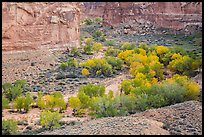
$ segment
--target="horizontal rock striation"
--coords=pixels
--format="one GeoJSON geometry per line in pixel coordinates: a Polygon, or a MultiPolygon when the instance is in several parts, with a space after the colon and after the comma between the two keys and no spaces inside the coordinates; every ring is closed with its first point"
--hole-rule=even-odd
{"type": "Polygon", "coordinates": [[[49,48],[53,49],[57,48],[61,48],[68,45],[75,45],[75,46],[79,45],[79,39],[80,35],[79,28],[80,16],[80,12],[79,3],[55,2],[3,2],[2,5],[2,50],[5,51],[32,50],[44,48],[49,48]]]}
{"type": "Polygon", "coordinates": [[[81,8],[83,13],[87,15],[84,16],[90,17],[101,16],[104,20],[104,24],[109,25],[116,25],[120,23],[126,23],[130,21],[139,23],[143,24],[148,22],[153,24],[153,25],[157,27],[168,28],[178,30],[182,29],[189,28],[189,26],[199,26],[196,28],[202,27],[202,2],[97,2],[89,2],[81,4],[81,8]]]}

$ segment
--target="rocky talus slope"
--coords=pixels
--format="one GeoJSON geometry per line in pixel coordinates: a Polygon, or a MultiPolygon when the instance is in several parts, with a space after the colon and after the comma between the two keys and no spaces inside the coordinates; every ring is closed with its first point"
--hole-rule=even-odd
{"type": "Polygon", "coordinates": [[[176,134],[187,135],[202,135],[202,102],[194,101],[188,101],[186,102],[177,104],[157,109],[153,109],[142,112],[128,116],[122,117],[110,117],[97,119],[84,122],[78,124],[65,126],[65,127],[60,129],[56,129],[52,131],[46,131],[39,134],[60,135],[95,135],[93,134],[102,135],[162,135],[176,134]]]}

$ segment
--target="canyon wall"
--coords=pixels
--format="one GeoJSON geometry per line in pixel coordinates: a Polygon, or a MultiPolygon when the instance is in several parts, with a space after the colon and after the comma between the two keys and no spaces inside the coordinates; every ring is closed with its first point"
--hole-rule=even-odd
{"type": "Polygon", "coordinates": [[[70,3],[64,2],[3,2],[2,5],[2,51],[34,50],[44,48],[52,49],[61,48],[68,46],[79,46],[80,34],[79,30],[80,16],[80,12],[79,3],[73,2],[68,2],[70,3]]]}
{"type": "Polygon", "coordinates": [[[82,13],[83,18],[88,17],[93,17],[98,16],[103,17],[104,22],[102,22],[106,25],[112,25],[112,26],[116,25],[120,23],[125,23],[130,21],[140,23],[144,23],[149,22],[153,24],[154,26],[159,27],[175,29],[176,30],[183,29],[189,26],[194,25],[201,27],[202,27],[202,2],[97,2],[86,2],[81,5],[82,13]]]}

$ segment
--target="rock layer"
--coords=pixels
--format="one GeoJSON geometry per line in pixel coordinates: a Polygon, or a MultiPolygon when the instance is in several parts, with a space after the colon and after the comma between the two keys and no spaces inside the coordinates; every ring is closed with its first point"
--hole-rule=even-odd
{"type": "Polygon", "coordinates": [[[93,3],[89,2],[81,4],[82,14],[84,13],[83,18],[85,18],[84,16],[90,17],[95,16],[99,16],[103,17],[104,21],[104,24],[109,25],[115,25],[121,23],[126,23],[130,21],[134,22],[138,22],[142,24],[148,22],[152,23],[156,26],[158,27],[169,28],[178,30],[180,29],[189,28],[189,26],[197,26],[202,27],[202,2],[97,2],[91,2],[93,3]]]}
{"type": "Polygon", "coordinates": [[[60,48],[68,45],[72,45],[76,46],[79,45],[79,40],[80,34],[79,30],[80,14],[79,3],[55,2],[3,2],[2,5],[2,50],[4,51],[30,50],[34,49],[49,48],[60,48]]]}

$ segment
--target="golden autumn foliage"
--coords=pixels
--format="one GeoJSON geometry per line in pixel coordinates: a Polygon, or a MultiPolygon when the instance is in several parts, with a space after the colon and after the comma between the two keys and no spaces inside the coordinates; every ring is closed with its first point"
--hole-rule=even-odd
{"type": "Polygon", "coordinates": [[[86,76],[90,74],[88,70],[89,69],[83,68],[81,72],[83,76],[86,76]]]}

